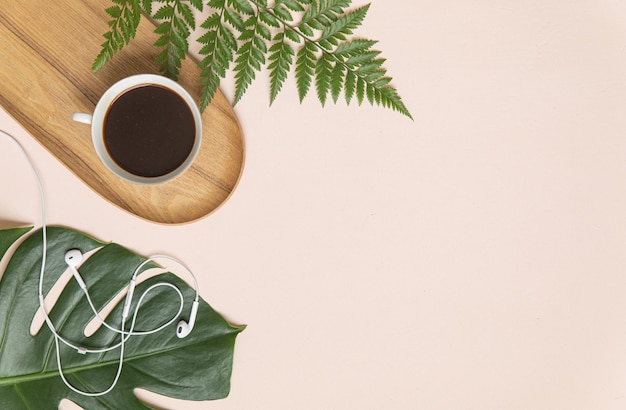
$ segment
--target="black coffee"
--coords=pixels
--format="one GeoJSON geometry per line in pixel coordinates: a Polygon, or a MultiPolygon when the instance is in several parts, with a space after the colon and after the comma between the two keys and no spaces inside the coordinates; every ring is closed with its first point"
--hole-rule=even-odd
{"type": "Polygon", "coordinates": [[[195,138],[195,121],[190,108],[180,96],[166,87],[155,85],[143,85],[128,90],[114,100],[105,116],[103,128],[104,144],[110,156],[121,168],[135,175],[145,177],[158,177],[174,171],[187,159],[193,147],[195,138]]]}

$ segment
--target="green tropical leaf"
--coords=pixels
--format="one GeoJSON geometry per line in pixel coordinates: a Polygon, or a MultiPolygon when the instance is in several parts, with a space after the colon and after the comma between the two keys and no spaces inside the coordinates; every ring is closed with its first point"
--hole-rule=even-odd
{"type": "MultiPolygon", "coordinates": [[[[229,394],[235,336],[244,328],[231,326],[205,302],[201,301],[194,329],[188,337],[179,340],[175,335],[175,326],[152,335],[131,337],[126,344],[124,365],[119,381],[111,392],[99,397],[86,397],[69,390],[58,375],[53,335],[45,325],[32,337],[30,333],[31,323],[39,307],[37,292],[42,251],[42,237],[41,230],[32,233],[15,250],[0,281],[0,408],[15,410],[25,409],[56,410],[64,397],[87,409],[149,409],[133,393],[134,388],[141,388],[168,396],[190,400],[208,400],[222,398],[229,394]]],[[[44,291],[46,295],[67,268],[63,257],[69,248],[78,248],[84,253],[93,252],[79,268],[97,309],[101,309],[125,288],[132,273],[144,259],[115,243],[104,243],[71,229],[49,227],[48,232],[48,252],[44,291]]],[[[107,346],[117,341],[115,334],[102,327],[89,337],[84,336],[84,328],[93,316],[76,281],[72,280],[66,284],[49,315],[61,335],[85,346],[107,346]]],[[[71,383],[82,390],[99,391],[109,386],[116,372],[119,350],[99,355],[82,355],[62,345],[61,354],[64,372],[71,383]]],[[[147,294],[137,316],[137,329],[151,329],[168,320],[178,309],[178,297],[172,297],[170,288],[163,287],[147,294]]],[[[162,273],[137,285],[136,296],[158,281],[170,282],[181,290],[185,299],[184,315],[189,313],[189,304],[196,292],[172,273],[162,273]]],[[[29,229],[0,230],[0,254],[4,253],[9,244],[29,229]]],[[[118,303],[108,317],[119,318],[123,303],[118,303]]]]}
{"type": "Polygon", "coordinates": [[[15,242],[18,239],[26,233],[30,231],[33,227],[26,227],[22,228],[15,228],[0,230],[0,261],[8,250],[15,242]]]}

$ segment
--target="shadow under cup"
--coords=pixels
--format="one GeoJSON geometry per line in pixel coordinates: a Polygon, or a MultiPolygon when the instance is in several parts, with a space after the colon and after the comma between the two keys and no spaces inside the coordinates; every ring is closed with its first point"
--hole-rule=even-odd
{"type": "Polygon", "coordinates": [[[125,78],[114,85],[103,95],[95,109],[92,124],[92,136],[95,149],[102,161],[112,172],[129,181],[141,184],[156,184],[166,182],[178,176],[190,166],[198,151],[202,136],[202,129],[200,113],[192,98],[180,85],[164,77],[148,75],[125,78]]]}

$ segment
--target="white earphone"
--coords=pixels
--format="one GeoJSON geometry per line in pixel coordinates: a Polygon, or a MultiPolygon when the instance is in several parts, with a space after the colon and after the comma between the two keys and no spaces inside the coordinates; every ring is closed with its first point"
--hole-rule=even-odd
{"type": "MultiPolygon", "coordinates": [[[[152,261],[165,259],[175,263],[185,271],[193,278],[196,293],[194,301],[192,303],[191,310],[188,321],[182,320],[179,321],[176,328],[176,336],[179,338],[184,338],[190,334],[193,329],[197,315],[199,303],[199,297],[197,280],[191,271],[178,261],[170,257],[162,255],[157,255],[147,259],[136,268],[130,281],[125,300],[122,315],[122,319],[127,319],[129,314],[130,308],[136,285],[136,277],[143,266],[152,261]]],[[[143,335],[153,333],[155,330],[144,332],[129,332],[119,329],[112,328],[101,318],[92,302],[91,298],[86,285],[77,268],[81,263],[83,259],[83,253],[78,249],[70,249],[65,254],[65,260],[79,286],[83,291],[94,314],[101,324],[116,332],[127,335],[143,335]]],[[[157,286],[170,286],[170,284],[160,283],[157,286]]]]}
{"type": "Polygon", "coordinates": [[[184,302],[182,292],[174,285],[167,282],[157,282],[146,289],[141,295],[136,304],[129,330],[125,330],[126,321],[130,313],[130,309],[139,272],[149,262],[161,259],[165,259],[175,263],[193,278],[195,290],[195,297],[192,303],[188,321],[180,319],[176,326],[176,337],[181,338],[187,337],[193,329],[197,315],[199,304],[199,293],[197,280],[191,271],[180,262],[171,257],[160,255],[150,257],[140,264],[134,271],[130,280],[122,312],[120,329],[110,325],[100,316],[91,299],[87,286],[78,269],[84,258],[82,252],[78,249],[70,249],[64,254],[65,261],[86,298],[94,315],[99,321],[101,325],[116,333],[121,335],[119,342],[113,345],[102,347],[90,347],[78,346],[58,333],[46,310],[43,292],[43,286],[47,255],[47,230],[44,193],[41,180],[32,162],[23,147],[12,135],[0,130],[0,134],[2,134],[15,143],[24,156],[34,175],[38,186],[41,203],[42,235],[42,259],[40,272],[38,292],[39,304],[46,323],[54,337],[58,370],[61,378],[68,388],[81,395],[93,397],[104,395],[113,389],[119,379],[123,365],[125,343],[132,336],[141,336],[156,333],[166,328],[179,318],[183,308],[184,302]],[[118,367],[114,380],[108,388],[99,392],[87,392],[74,387],[66,378],[61,367],[60,342],[76,350],[80,354],[94,353],[99,354],[120,348],[118,367]],[[165,286],[174,290],[179,298],[179,308],[177,313],[163,324],[154,329],[143,331],[134,331],[136,318],[144,297],[154,289],[161,286],[165,286]]]}

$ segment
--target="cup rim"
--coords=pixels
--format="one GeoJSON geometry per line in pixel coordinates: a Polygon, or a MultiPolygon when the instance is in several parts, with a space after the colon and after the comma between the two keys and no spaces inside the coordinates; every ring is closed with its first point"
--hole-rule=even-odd
{"type": "Polygon", "coordinates": [[[179,176],[191,166],[199,151],[202,138],[202,121],[201,114],[197,105],[189,93],[179,84],[175,81],[163,76],[154,74],[138,74],[121,79],[108,88],[99,99],[93,112],[91,125],[92,143],[100,159],[109,170],[118,176],[127,181],[143,185],[153,185],[165,183],[179,176]],[[128,90],[144,85],[160,85],[168,88],[177,93],[186,102],[192,113],[195,123],[195,140],[190,153],[183,163],[173,171],[157,177],[146,177],[133,174],[120,167],[109,154],[104,143],[104,119],[110,105],[121,95],[128,90]]]}

